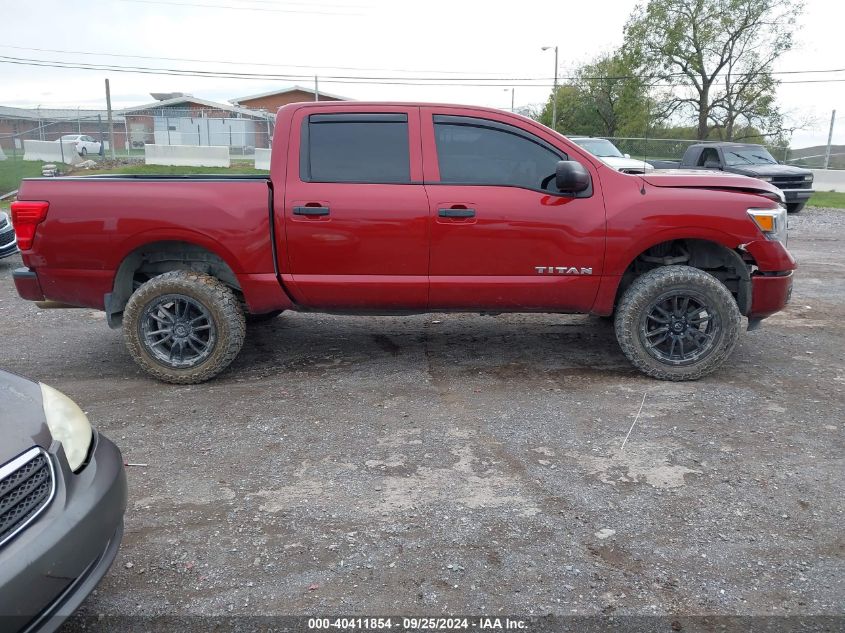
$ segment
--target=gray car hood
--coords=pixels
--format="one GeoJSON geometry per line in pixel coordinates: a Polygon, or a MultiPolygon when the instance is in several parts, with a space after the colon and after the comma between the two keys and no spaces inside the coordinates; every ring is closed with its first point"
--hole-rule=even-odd
{"type": "Polygon", "coordinates": [[[5,463],[35,445],[48,449],[53,440],[47,425],[43,408],[41,390],[38,383],[8,372],[0,370],[0,464],[5,463]]]}

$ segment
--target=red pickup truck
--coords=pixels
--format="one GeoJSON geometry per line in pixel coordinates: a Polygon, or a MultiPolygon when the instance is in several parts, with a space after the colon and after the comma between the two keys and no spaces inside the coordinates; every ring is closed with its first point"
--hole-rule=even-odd
{"type": "Polygon", "coordinates": [[[11,210],[25,267],[13,272],[20,297],[54,306],[83,306],[106,311],[109,326],[121,327],[134,361],[155,377],[172,383],[197,383],[215,376],[233,360],[243,344],[247,317],[271,316],[285,310],[373,314],[437,312],[534,312],[614,315],[617,339],[632,364],[653,378],[691,380],[713,371],[729,356],[738,338],[743,314],[752,328],[788,303],[796,263],[786,248],[786,216],[781,192],[770,184],[744,176],[678,171],[630,175],[615,171],[561,135],[526,117],[480,107],[426,104],[329,102],[291,104],[278,111],[269,176],[107,176],[24,180],[11,210]]]}

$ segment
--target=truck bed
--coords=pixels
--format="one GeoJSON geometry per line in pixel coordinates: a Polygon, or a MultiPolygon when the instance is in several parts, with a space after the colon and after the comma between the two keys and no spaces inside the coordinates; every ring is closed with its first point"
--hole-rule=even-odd
{"type": "Polygon", "coordinates": [[[158,242],[184,242],[201,246],[218,255],[232,270],[242,285],[248,285],[257,278],[267,281],[267,275],[277,287],[272,245],[269,177],[261,175],[103,175],[99,176],[25,179],[21,184],[18,200],[49,201],[47,217],[39,226],[33,252],[23,254],[24,265],[38,269],[38,277],[45,299],[76,305],[104,309],[104,296],[112,290],[116,272],[124,259],[138,248],[158,242]]]}

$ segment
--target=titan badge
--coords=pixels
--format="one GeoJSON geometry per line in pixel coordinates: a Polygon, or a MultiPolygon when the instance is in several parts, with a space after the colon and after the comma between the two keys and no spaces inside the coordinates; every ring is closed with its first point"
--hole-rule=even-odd
{"type": "Polygon", "coordinates": [[[559,266],[536,266],[535,271],[539,274],[548,274],[571,275],[592,275],[594,270],[590,267],[583,267],[579,268],[575,267],[559,266]]]}

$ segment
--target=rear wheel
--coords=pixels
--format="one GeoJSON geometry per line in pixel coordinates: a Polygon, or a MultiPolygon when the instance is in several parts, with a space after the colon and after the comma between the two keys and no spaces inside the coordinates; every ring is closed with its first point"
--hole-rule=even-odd
{"type": "Polygon", "coordinates": [[[124,311],[123,324],[126,345],[135,362],[148,373],[162,381],[179,384],[193,384],[205,381],[215,376],[229,365],[241,349],[245,334],[244,316],[235,293],[215,277],[190,271],[172,271],[153,278],[139,287],[130,298],[124,311]]]}
{"type": "Polygon", "coordinates": [[[615,325],[616,335],[623,352],[636,368],[648,375],[663,380],[681,381],[697,379],[715,370],[729,357],[739,337],[741,318],[736,302],[726,287],[717,279],[704,271],[686,266],[667,266],[650,271],[636,279],[624,293],[616,313],[615,325]]]}
{"type": "Polygon", "coordinates": [[[787,212],[791,214],[795,213],[799,213],[805,206],[807,202],[801,202],[799,203],[789,203],[785,206],[787,206],[787,212]]]}

